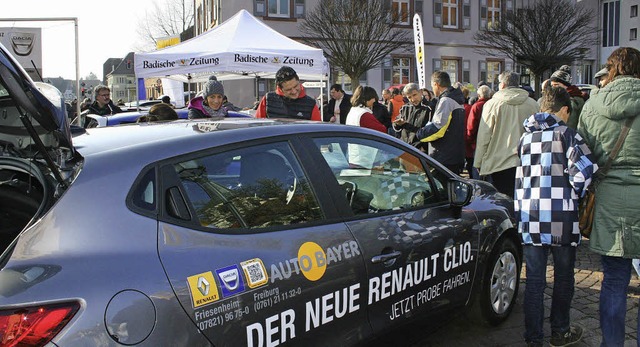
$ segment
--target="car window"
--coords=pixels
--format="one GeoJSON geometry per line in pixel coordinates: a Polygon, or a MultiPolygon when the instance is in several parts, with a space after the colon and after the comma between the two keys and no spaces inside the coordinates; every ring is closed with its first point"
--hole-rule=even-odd
{"type": "Polygon", "coordinates": [[[277,143],[234,150],[178,163],[174,167],[181,180],[184,191],[194,210],[199,223],[205,227],[221,229],[250,228],[260,228],[309,222],[321,219],[322,215],[318,202],[292,151],[287,143],[277,143]]]}
{"type": "Polygon", "coordinates": [[[344,195],[355,214],[374,213],[419,207],[440,202],[447,201],[446,190],[442,180],[434,177],[428,173],[419,157],[403,150],[389,145],[371,140],[352,138],[333,138],[318,138],[314,140],[323,157],[331,169],[337,182],[344,191],[344,195]]]}
{"type": "Polygon", "coordinates": [[[150,211],[154,211],[156,208],[155,187],[156,183],[156,179],[155,170],[152,168],[145,173],[137,183],[132,192],[131,196],[131,200],[134,205],[139,208],[150,211]]]}

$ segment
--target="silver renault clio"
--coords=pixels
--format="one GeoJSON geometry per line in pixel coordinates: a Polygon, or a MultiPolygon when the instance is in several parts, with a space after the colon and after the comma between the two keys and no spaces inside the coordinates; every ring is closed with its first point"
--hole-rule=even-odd
{"type": "Polygon", "coordinates": [[[231,119],[213,122],[181,120],[167,123],[139,124],[70,131],[59,91],[50,86],[32,81],[0,45],[0,331],[0,346],[195,346],[358,345],[413,321],[438,323],[444,314],[471,306],[480,321],[496,325],[509,317],[518,291],[522,252],[514,226],[513,202],[487,183],[461,178],[416,149],[386,134],[351,126],[279,120],[231,119]]]}

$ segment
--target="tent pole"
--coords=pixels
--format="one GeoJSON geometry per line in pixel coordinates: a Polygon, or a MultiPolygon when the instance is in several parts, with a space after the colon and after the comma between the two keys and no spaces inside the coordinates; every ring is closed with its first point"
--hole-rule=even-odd
{"type": "Polygon", "coordinates": [[[325,99],[324,92],[324,75],[321,79],[320,94],[320,110],[321,122],[324,122],[324,109],[323,111],[324,105],[324,97],[325,99]]]}

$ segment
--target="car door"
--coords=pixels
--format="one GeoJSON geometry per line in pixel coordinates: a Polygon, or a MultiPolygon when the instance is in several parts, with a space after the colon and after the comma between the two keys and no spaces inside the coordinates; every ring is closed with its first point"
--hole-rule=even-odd
{"type": "Polygon", "coordinates": [[[199,153],[175,159],[163,164],[161,188],[165,207],[159,226],[158,241],[159,255],[177,298],[193,322],[214,345],[276,346],[281,344],[330,345],[352,344],[371,333],[363,303],[364,291],[360,284],[366,276],[360,248],[344,223],[331,221],[336,213],[331,204],[325,207],[326,193],[313,187],[298,155],[287,139],[268,143],[243,144],[206,153],[199,153]]]}
{"type": "Polygon", "coordinates": [[[375,332],[383,330],[423,314],[435,314],[443,310],[465,304],[469,297],[478,257],[479,237],[474,227],[477,223],[474,212],[465,208],[453,207],[449,204],[448,181],[453,175],[439,166],[431,163],[426,157],[393,142],[370,138],[329,136],[313,138],[314,144],[321,159],[330,167],[337,185],[341,187],[336,198],[344,200],[343,210],[348,217],[347,224],[359,245],[367,267],[366,302],[370,321],[375,332]]]}

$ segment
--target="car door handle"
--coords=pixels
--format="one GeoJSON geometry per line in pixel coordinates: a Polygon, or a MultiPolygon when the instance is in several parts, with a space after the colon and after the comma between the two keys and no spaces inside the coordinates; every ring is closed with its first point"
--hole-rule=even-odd
{"type": "Polygon", "coordinates": [[[372,263],[383,263],[397,258],[401,256],[402,253],[399,251],[395,251],[390,253],[378,255],[371,258],[372,263]]]}

